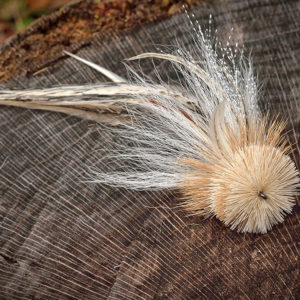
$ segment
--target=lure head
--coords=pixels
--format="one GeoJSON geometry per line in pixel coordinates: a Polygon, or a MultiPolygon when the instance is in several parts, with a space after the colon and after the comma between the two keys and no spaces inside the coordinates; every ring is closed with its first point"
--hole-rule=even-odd
{"type": "Polygon", "coordinates": [[[215,173],[211,180],[211,186],[212,190],[211,199],[211,207],[217,217],[225,223],[225,225],[242,232],[266,233],[274,225],[283,221],[286,214],[291,212],[295,202],[294,197],[299,186],[299,177],[295,165],[288,155],[284,154],[280,149],[267,145],[251,145],[239,150],[235,153],[230,161],[216,167],[215,173]]]}
{"type": "Polygon", "coordinates": [[[300,185],[297,169],[288,154],[290,148],[282,137],[283,124],[275,120],[267,127],[266,118],[261,121],[255,120],[250,124],[242,121],[235,130],[219,122],[215,127],[212,138],[212,152],[207,157],[208,163],[199,162],[195,159],[186,158],[181,162],[190,168],[190,172],[180,184],[180,187],[185,199],[183,206],[194,215],[212,215],[223,221],[225,225],[240,232],[265,233],[274,225],[283,221],[285,215],[291,212],[295,202],[294,198],[300,185]]]}

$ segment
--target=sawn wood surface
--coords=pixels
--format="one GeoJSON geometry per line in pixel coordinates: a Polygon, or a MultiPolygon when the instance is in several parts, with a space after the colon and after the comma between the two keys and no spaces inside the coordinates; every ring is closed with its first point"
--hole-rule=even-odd
{"type": "MultiPolygon", "coordinates": [[[[178,194],[169,192],[159,193],[135,192],[101,186],[87,181],[88,168],[110,168],[103,165],[101,159],[119,140],[102,125],[57,113],[0,107],[0,298],[7,299],[300,299],[299,251],[300,211],[298,204],[282,224],[276,226],[268,234],[240,234],[227,228],[216,219],[191,218],[177,208],[178,194]]],[[[261,104],[274,114],[278,113],[289,122],[291,139],[299,136],[300,70],[300,1],[260,0],[217,0],[205,2],[193,10],[196,19],[204,26],[208,24],[209,14],[213,14],[213,29],[218,29],[219,40],[226,42],[231,34],[230,43],[243,45],[246,54],[252,53],[254,69],[262,85],[261,92],[261,104]]],[[[111,36],[95,35],[77,54],[97,63],[127,78],[127,72],[121,60],[146,51],[155,51],[155,45],[175,45],[178,41],[191,48],[193,44],[193,33],[187,17],[183,12],[163,21],[136,28],[126,33],[111,36]]],[[[97,72],[63,55],[59,60],[34,74],[21,75],[3,85],[12,88],[47,87],[55,85],[105,81],[97,72]]],[[[152,61],[142,64],[147,74],[151,75],[152,61]]],[[[157,62],[159,68],[164,68],[165,64],[157,62]]],[[[18,45],[16,41],[10,44],[12,48],[18,45]]],[[[298,155],[294,156],[298,165],[298,155]]]]}

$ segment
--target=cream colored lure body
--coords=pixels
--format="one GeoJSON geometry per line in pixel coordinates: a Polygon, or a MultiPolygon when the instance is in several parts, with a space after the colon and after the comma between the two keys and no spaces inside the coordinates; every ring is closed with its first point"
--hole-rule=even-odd
{"type": "Polygon", "coordinates": [[[130,59],[156,58],[168,61],[170,69],[176,68],[183,78],[180,85],[170,85],[163,81],[150,82],[131,70],[136,77],[135,82],[130,82],[103,68],[69,53],[68,54],[98,70],[109,78],[113,83],[108,84],[62,87],[40,90],[10,91],[4,90],[0,91],[0,104],[18,106],[34,109],[52,110],[115,125],[112,130],[120,134],[125,143],[118,151],[106,158],[109,165],[111,158],[131,167],[110,173],[99,170],[93,173],[93,180],[98,183],[138,190],[180,189],[182,196],[181,206],[193,215],[215,216],[226,225],[241,232],[266,233],[273,225],[283,221],[286,214],[292,212],[299,183],[298,172],[288,154],[291,150],[282,133],[284,125],[276,119],[270,120],[262,115],[257,104],[258,100],[257,89],[250,65],[241,59],[236,65],[234,56],[220,58],[202,32],[198,31],[194,47],[198,52],[194,55],[179,48],[171,54],[163,53],[145,53],[130,59]]]}

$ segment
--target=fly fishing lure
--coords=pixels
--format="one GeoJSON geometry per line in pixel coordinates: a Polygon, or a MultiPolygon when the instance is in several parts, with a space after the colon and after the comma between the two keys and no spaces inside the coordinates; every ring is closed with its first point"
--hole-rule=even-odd
{"type": "Polygon", "coordinates": [[[135,82],[130,82],[107,70],[70,53],[67,54],[91,66],[109,78],[113,83],[61,87],[38,90],[10,91],[4,90],[0,91],[0,104],[18,106],[34,109],[53,110],[113,125],[112,130],[118,133],[126,143],[109,156],[128,166],[113,172],[104,172],[97,170],[92,177],[94,182],[128,189],[143,190],[178,189],[183,197],[180,205],[192,215],[215,216],[226,225],[241,232],[266,233],[273,225],[283,221],[286,214],[291,213],[299,185],[299,177],[294,163],[289,156],[291,149],[283,134],[284,122],[263,115],[258,106],[258,90],[252,71],[251,64],[240,58],[237,64],[235,55],[220,57],[205,35],[199,29],[195,42],[196,56],[182,49],[178,49],[172,53],[144,53],[128,60],[139,60],[147,58],[165,60],[181,74],[181,84],[174,85],[163,81],[157,82],[146,79],[135,71],[130,71],[135,77],[135,82]]]}

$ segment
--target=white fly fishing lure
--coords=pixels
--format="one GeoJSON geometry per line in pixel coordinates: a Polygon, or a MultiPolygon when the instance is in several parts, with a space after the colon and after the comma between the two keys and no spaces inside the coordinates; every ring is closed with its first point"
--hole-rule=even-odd
{"type": "Polygon", "coordinates": [[[215,216],[226,225],[241,232],[266,233],[273,225],[283,221],[286,214],[291,213],[299,185],[299,177],[294,163],[289,156],[291,149],[283,134],[284,124],[277,119],[270,119],[262,114],[259,108],[257,88],[250,64],[240,59],[237,65],[233,56],[220,58],[209,41],[200,30],[194,45],[197,50],[197,57],[192,56],[189,52],[179,49],[171,54],[165,53],[145,53],[129,59],[134,60],[146,58],[168,60],[184,78],[182,85],[170,85],[162,81],[157,83],[146,80],[134,72],[136,82],[130,82],[107,70],[70,53],[66,53],[87,64],[107,76],[114,83],[80,86],[74,86],[37,90],[12,91],[0,90],[0,104],[19,106],[34,109],[52,110],[119,126],[113,127],[127,143],[109,157],[128,165],[122,169],[110,173],[99,170],[94,174],[93,182],[129,189],[144,190],[176,189],[181,192],[182,200],[180,205],[192,215],[215,216]],[[116,117],[113,111],[124,112],[124,118],[116,117]]]}

